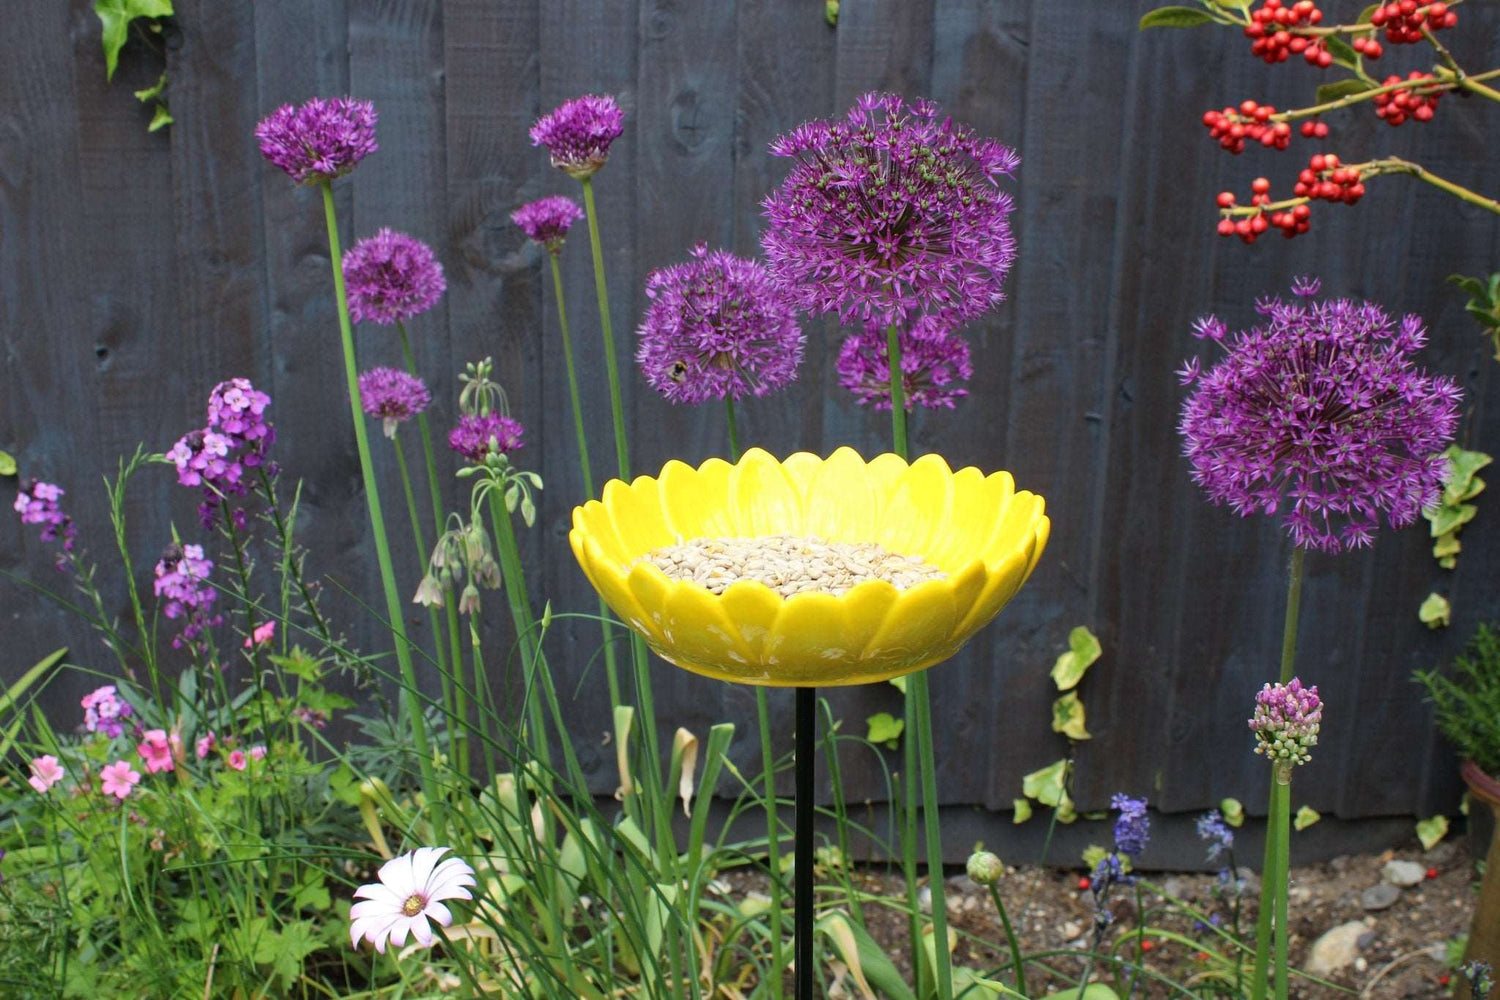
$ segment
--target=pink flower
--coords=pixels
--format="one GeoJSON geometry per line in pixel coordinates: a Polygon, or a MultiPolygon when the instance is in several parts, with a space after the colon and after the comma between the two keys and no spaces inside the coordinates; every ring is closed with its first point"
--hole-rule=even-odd
{"type": "Polygon", "coordinates": [[[256,761],[260,761],[266,756],[267,748],[263,745],[251,746],[249,753],[250,758],[256,761]]]}
{"type": "Polygon", "coordinates": [[[275,620],[264,623],[254,628],[251,636],[246,638],[244,642],[244,648],[251,648],[255,646],[268,644],[274,636],[276,627],[275,620]]]}
{"type": "Polygon", "coordinates": [[[230,752],[227,759],[227,763],[230,768],[239,771],[245,770],[246,764],[246,758],[244,753],[238,749],[230,752]]]}
{"type": "Polygon", "coordinates": [[[118,761],[101,769],[102,791],[106,794],[111,794],[122,801],[131,794],[133,788],[142,778],[127,761],[118,761]]]}
{"type": "Polygon", "coordinates": [[[196,756],[201,760],[206,758],[213,749],[216,743],[216,735],[211,729],[207,734],[197,740],[195,747],[196,756]]]}
{"type": "Polygon", "coordinates": [[[384,953],[387,943],[401,947],[410,933],[416,945],[427,947],[433,944],[434,938],[429,919],[446,928],[452,923],[452,914],[442,901],[450,899],[472,899],[469,889],[475,886],[474,871],[467,863],[457,858],[439,859],[450,849],[445,847],[424,847],[386,862],[378,871],[379,882],[361,886],[353,895],[360,900],[351,909],[351,941],[356,948],[364,938],[374,944],[378,952],[384,953]]]}
{"type": "Polygon", "coordinates": [[[138,751],[145,762],[148,774],[173,770],[175,765],[173,747],[166,732],[160,729],[154,729],[143,732],[143,740],[138,746],[138,751]]]}
{"type": "Polygon", "coordinates": [[[40,794],[46,794],[51,786],[63,779],[64,772],[56,757],[51,755],[44,755],[32,760],[30,765],[31,775],[28,779],[28,783],[40,794]]]}

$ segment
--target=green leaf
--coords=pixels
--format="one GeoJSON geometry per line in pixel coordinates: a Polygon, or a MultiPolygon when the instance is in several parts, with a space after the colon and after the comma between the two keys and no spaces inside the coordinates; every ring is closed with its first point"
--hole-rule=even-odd
{"type": "Polygon", "coordinates": [[[1051,672],[1051,676],[1060,692],[1070,690],[1078,684],[1090,666],[1099,659],[1102,649],[1099,641],[1086,626],[1077,626],[1069,632],[1069,650],[1058,657],[1051,672]]]}
{"type": "Polygon", "coordinates": [[[1013,800],[1013,817],[1012,821],[1014,825],[1019,825],[1024,823],[1032,817],[1033,813],[1032,807],[1028,798],[1017,798],[1013,800]]]}
{"type": "Polygon", "coordinates": [[[153,133],[166,126],[173,124],[174,120],[168,111],[166,106],[162,104],[157,104],[153,117],[147,128],[148,133],[153,133]]]}
{"type": "Polygon", "coordinates": [[[156,84],[149,88],[133,91],[134,95],[139,102],[146,103],[160,96],[166,88],[168,76],[164,70],[156,84]]]}
{"type": "Polygon", "coordinates": [[[1425,599],[1419,608],[1419,619],[1431,629],[1435,629],[1448,626],[1451,622],[1451,606],[1448,600],[1439,594],[1433,592],[1425,599]]]}
{"type": "Polygon", "coordinates": [[[106,62],[107,80],[111,80],[116,69],[119,53],[126,43],[129,24],[138,17],[161,17],[173,15],[172,0],[95,0],[94,9],[102,24],[102,41],[106,62]]]}
{"type": "Polygon", "coordinates": [[[1074,822],[1079,818],[1073,801],[1069,795],[1064,791],[1055,810],[1055,818],[1057,822],[1066,825],[1074,822]]]}
{"type": "Polygon", "coordinates": [[[1425,513],[1430,523],[1430,536],[1436,538],[1454,531],[1474,518],[1478,508],[1470,504],[1460,504],[1452,507],[1444,506],[1425,513]]]}
{"type": "Polygon", "coordinates": [[[1232,827],[1238,828],[1242,826],[1245,820],[1245,816],[1242,803],[1234,798],[1223,798],[1220,804],[1220,811],[1224,821],[1232,827]]]}
{"type": "Polygon", "coordinates": [[[1376,11],[1380,10],[1384,3],[1374,3],[1365,8],[1358,16],[1353,23],[1362,24],[1366,24],[1371,23],[1371,19],[1376,11]]]}
{"type": "Polygon", "coordinates": [[[1138,25],[1139,29],[1158,28],[1178,28],[1191,27],[1214,22],[1214,18],[1204,10],[1179,6],[1166,6],[1151,11],[1142,16],[1138,25]]]}
{"type": "Polygon", "coordinates": [[[1118,996],[1112,988],[1103,983],[1091,983],[1081,989],[1076,987],[1055,993],[1047,994],[1044,1000],[1118,1000],[1118,996]]]}
{"type": "Polygon", "coordinates": [[[1334,61],[1340,65],[1353,69],[1358,65],[1359,57],[1353,48],[1336,35],[1328,35],[1323,38],[1325,47],[1332,54],[1334,61]]]}
{"type": "Polygon", "coordinates": [[[1440,814],[1418,821],[1415,825],[1415,829],[1424,850],[1430,850],[1438,844],[1449,832],[1449,822],[1446,816],[1440,814]]]}
{"type": "Polygon", "coordinates": [[[867,739],[870,743],[883,744],[893,750],[899,747],[899,739],[904,730],[904,720],[893,717],[890,713],[880,712],[866,719],[868,728],[867,739]]]}
{"type": "Polygon", "coordinates": [[[1110,853],[1102,846],[1091,844],[1082,851],[1081,858],[1085,866],[1092,872],[1110,853]]]}
{"type": "Polygon", "coordinates": [[[1024,776],[1023,781],[1023,793],[1027,798],[1035,800],[1045,805],[1057,807],[1065,796],[1065,782],[1068,763],[1066,759],[1060,759],[1052,764],[1024,776]]]}
{"type": "Polygon", "coordinates": [[[17,464],[15,459],[10,453],[0,450],[0,476],[15,476],[17,472],[17,464]]]}
{"type": "Polygon", "coordinates": [[[1326,104],[1347,97],[1362,93],[1375,88],[1370,83],[1356,78],[1348,78],[1323,84],[1316,89],[1315,104],[1326,104]]]}
{"type": "Polygon", "coordinates": [[[916,1000],[916,996],[902,978],[896,966],[864,928],[836,911],[818,921],[817,928],[828,937],[838,951],[846,957],[846,963],[852,970],[856,964],[870,985],[896,1000],[916,1000]],[[845,952],[851,939],[854,947],[852,956],[845,952]]]}
{"type": "Polygon", "coordinates": [[[1302,805],[1293,818],[1293,826],[1296,831],[1302,831],[1318,822],[1321,818],[1320,814],[1308,806],[1302,805]]]}
{"type": "Polygon", "coordinates": [[[1082,741],[1092,739],[1085,726],[1085,710],[1075,691],[1069,691],[1054,701],[1052,708],[1052,728],[1054,732],[1062,733],[1072,740],[1082,741]]]}
{"type": "Polygon", "coordinates": [[[1450,532],[1436,539],[1432,551],[1433,556],[1445,568],[1452,568],[1456,563],[1455,557],[1461,550],[1461,544],[1454,532],[1450,532]]]}
{"type": "Polygon", "coordinates": [[[904,675],[893,678],[891,678],[888,683],[904,694],[907,692],[907,676],[904,675]]]}

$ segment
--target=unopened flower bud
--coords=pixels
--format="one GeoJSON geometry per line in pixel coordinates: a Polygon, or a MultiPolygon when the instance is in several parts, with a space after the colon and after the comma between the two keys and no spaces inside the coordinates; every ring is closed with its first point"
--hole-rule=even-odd
{"type": "Polygon", "coordinates": [[[992,852],[984,851],[977,851],[969,857],[967,864],[967,873],[970,879],[981,885],[993,885],[1001,878],[1004,872],[1004,866],[1000,858],[992,852]]]}
{"type": "Polygon", "coordinates": [[[480,606],[480,595],[476,586],[471,582],[464,589],[461,595],[458,610],[460,614],[468,615],[477,612],[480,606]]]}

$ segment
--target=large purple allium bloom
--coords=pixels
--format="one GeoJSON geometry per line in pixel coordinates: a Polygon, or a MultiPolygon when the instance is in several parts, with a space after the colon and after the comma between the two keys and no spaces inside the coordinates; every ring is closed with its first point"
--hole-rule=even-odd
{"type": "Polygon", "coordinates": [[[198,511],[206,528],[212,526],[219,505],[227,496],[242,496],[248,493],[247,471],[266,464],[269,450],[275,439],[275,430],[266,419],[265,412],[271,401],[267,394],[255,389],[248,379],[237,378],[216,384],[210,395],[207,409],[208,425],[183,436],[165,455],[177,469],[179,485],[202,488],[204,500],[198,511]]]}
{"type": "Polygon", "coordinates": [[[383,429],[386,436],[393,438],[399,424],[424,411],[431,404],[431,394],[421,379],[404,371],[387,367],[376,367],[359,375],[358,384],[362,406],[365,414],[383,419],[383,429]]]}
{"type": "Polygon", "coordinates": [[[534,124],[529,133],[533,146],[544,146],[549,152],[552,165],[580,180],[589,177],[606,163],[611,143],[623,134],[624,114],[612,96],[587,95],[566,102],[534,124]]]}
{"type": "Polygon", "coordinates": [[[1135,799],[1118,792],[1112,797],[1111,804],[1113,808],[1119,811],[1114,828],[1114,838],[1117,851],[1132,857],[1137,857],[1143,852],[1149,839],[1149,817],[1147,811],[1147,802],[1145,798],[1135,799]]]}
{"type": "Polygon", "coordinates": [[[931,101],[906,102],[897,95],[872,93],[862,96],[843,121],[813,121],[775,139],[769,152],[796,160],[784,183],[763,202],[769,224],[761,240],[773,276],[794,289],[801,307],[813,313],[837,312],[843,322],[856,318],[888,324],[922,312],[951,311],[960,320],[975,318],[1002,300],[1003,280],[1016,255],[1008,217],[1014,206],[1011,197],[997,187],[1000,176],[1012,176],[1020,161],[1012,149],[951,122],[931,101]]]}
{"type": "Polygon", "coordinates": [[[449,447],[474,464],[483,464],[491,453],[505,455],[522,447],[523,426],[517,420],[496,411],[483,415],[463,415],[449,434],[449,447]]]}
{"type": "Polygon", "coordinates": [[[739,399],[747,395],[762,396],[787,386],[795,377],[803,355],[805,339],[799,327],[795,307],[759,262],[738,257],[719,249],[711,252],[701,242],[693,250],[693,260],[651,272],[646,283],[646,295],[651,300],[637,333],[640,342],[636,357],[649,384],[671,402],[696,404],[712,399],[739,399]]]}
{"type": "Polygon", "coordinates": [[[370,321],[384,326],[407,320],[432,308],[445,291],[446,283],[442,266],[429,246],[409,235],[383,227],[373,236],[359,241],[344,254],[343,263],[351,319],[355,322],[370,321]]]}
{"type": "Polygon", "coordinates": [[[1196,357],[1180,371],[1181,380],[1196,387],[1183,406],[1179,428],[1194,477],[1215,504],[1229,504],[1238,514],[1273,513],[1289,501],[1284,521],[1297,546],[1332,552],[1372,543],[1380,512],[1392,528],[1408,525],[1439,499],[1449,465],[1440,454],[1454,436],[1462,392],[1450,378],[1430,375],[1410,358],[1427,340],[1421,319],[1409,314],[1398,325],[1379,305],[1346,299],[1311,301],[1319,285],[1311,280],[1294,287],[1301,301],[1268,300],[1257,305],[1266,322],[1230,336],[1224,324],[1211,316],[1197,322],[1194,335],[1221,343],[1229,354],[1205,373],[1196,357]]]}
{"type": "Polygon", "coordinates": [[[153,585],[156,596],[165,599],[161,612],[169,619],[186,618],[183,631],[171,641],[175,649],[192,642],[205,630],[220,624],[223,619],[212,611],[217,595],[216,589],[207,582],[214,565],[213,561],[205,556],[201,545],[180,545],[172,543],[154,569],[155,579],[153,585]]]}
{"type": "MultiPolygon", "coordinates": [[[[23,524],[41,525],[39,536],[43,542],[50,542],[62,538],[63,553],[70,553],[76,544],[77,529],[71,517],[62,510],[59,501],[66,491],[56,485],[34,479],[22,481],[13,509],[18,513],[23,524]]],[[[64,567],[67,556],[62,554],[58,559],[59,569],[64,567]]]]}
{"type": "Polygon", "coordinates": [[[554,254],[559,252],[572,225],[584,217],[584,213],[572,199],[564,196],[549,196],[526,204],[512,213],[511,220],[526,233],[528,237],[554,254]]]}
{"type": "MultiPolygon", "coordinates": [[[[917,404],[928,408],[954,408],[956,401],[969,392],[956,382],[972,376],[969,345],[961,337],[948,334],[949,326],[941,317],[928,314],[898,333],[903,377],[904,408],[910,412],[917,404]]],[[[892,408],[886,331],[873,319],[867,322],[865,332],[849,335],[841,347],[836,364],[839,384],[853,393],[860,404],[873,404],[876,409],[888,411],[892,408]]]]}
{"type": "Polygon", "coordinates": [[[1316,685],[1305,688],[1295,676],[1288,684],[1266,684],[1257,695],[1253,717],[1247,721],[1257,740],[1256,753],[1264,755],[1274,763],[1293,765],[1310,761],[1310,749],[1317,744],[1323,713],[1323,706],[1316,685]]]}
{"type": "Polygon", "coordinates": [[[376,112],[373,103],[346,98],[313,98],[300,106],[284,105],[258,123],[255,132],[262,155],[301,185],[335,178],[349,172],[366,156],[378,149],[375,137],[376,112]]]}

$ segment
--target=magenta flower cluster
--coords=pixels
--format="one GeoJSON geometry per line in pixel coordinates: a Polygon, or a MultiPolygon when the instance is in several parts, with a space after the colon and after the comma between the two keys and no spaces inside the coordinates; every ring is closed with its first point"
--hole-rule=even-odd
{"type": "Polygon", "coordinates": [[[572,199],[564,196],[550,196],[526,204],[512,213],[511,220],[531,239],[552,253],[559,252],[572,225],[584,217],[584,213],[572,199]]]}
{"type": "Polygon", "coordinates": [[[579,180],[589,177],[606,163],[611,143],[623,134],[624,114],[612,96],[587,95],[566,102],[534,124],[529,133],[533,146],[546,147],[553,165],[579,180]]]}
{"type": "Polygon", "coordinates": [[[1248,723],[1257,740],[1256,753],[1264,755],[1273,762],[1285,762],[1289,764],[1303,764],[1310,760],[1310,749],[1317,744],[1323,713],[1323,706],[1316,685],[1305,688],[1295,676],[1288,684],[1266,684],[1257,695],[1254,713],[1248,723]]]}
{"type": "Polygon", "coordinates": [[[212,525],[218,506],[226,496],[244,496],[249,490],[246,472],[266,464],[268,451],[275,439],[275,431],[264,416],[271,401],[267,394],[255,389],[248,379],[236,378],[217,384],[210,394],[207,410],[207,426],[189,433],[175,443],[166,456],[178,469],[178,481],[181,485],[201,487],[205,498],[198,511],[206,527],[212,525]]]}
{"type": "Polygon", "coordinates": [[[473,464],[483,464],[491,454],[506,455],[522,447],[523,426],[517,420],[496,411],[484,415],[470,414],[461,416],[458,423],[449,433],[449,447],[473,464]]]}
{"type": "Polygon", "coordinates": [[[351,319],[356,323],[368,321],[383,325],[403,322],[432,308],[446,290],[446,281],[442,267],[431,248],[417,238],[383,227],[373,236],[359,241],[345,253],[342,262],[351,319]]]}
{"type": "MultiPolygon", "coordinates": [[[[972,376],[969,344],[958,335],[949,335],[950,322],[939,315],[928,314],[899,332],[904,407],[908,412],[918,405],[929,408],[954,408],[956,400],[966,395],[968,390],[957,383],[972,376]]],[[[860,405],[871,404],[879,411],[892,409],[887,331],[872,319],[863,332],[849,335],[841,346],[836,365],[839,384],[852,393],[860,405]]]]}
{"type": "Polygon", "coordinates": [[[206,557],[200,544],[179,545],[175,543],[168,547],[155,567],[154,591],[157,597],[163,599],[162,613],[169,619],[186,619],[181,633],[172,640],[173,647],[178,648],[193,642],[206,630],[222,623],[222,616],[212,613],[218,591],[207,581],[215,563],[206,557]]]}
{"type": "Polygon", "coordinates": [[[1194,477],[1214,504],[1227,504],[1243,516],[1287,508],[1283,520],[1297,546],[1332,552],[1371,544],[1381,513],[1392,528],[1408,525],[1439,498],[1448,466],[1440,453],[1453,438],[1459,415],[1460,389],[1451,379],[1426,373],[1410,357],[1427,342],[1421,319],[1408,315],[1398,324],[1377,304],[1349,300],[1311,301],[1319,286],[1313,280],[1295,286],[1301,301],[1271,300],[1258,304],[1264,323],[1231,336],[1222,322],[1209,316],[1196,324],[1195,335],[1221,343],[1228,355],[1205,373],[1195,357],[1179,373],[1183,382],[1196,387],[1183,406],[1179,428],[1194,477]]]}
{"type": "Polygon", "coordinates": [[[134,708],[119,696],[115,685],[106,685],[96,689],[81,699],[81,705],[85,712],[84,726],[87,731],[101,733],[110,738],[119,737],[124,730],[125,721],[134,715],[134,708]]]}
{"type": "Polygon", "coordinates": [[[893,94],[869,93],[860,98],[843,121],[813,121],[775,139],[770,153],[796,160],[783,185],[763,202],[769,224],[761,240],[773,276],[794,290],[801,307],[814,314],[837,312],[842,322],[857,319],[889,324],[923,312],[950,311],[961,321],[975,318],[1003,299],[1003,281],[1016,253],[1008,218],[1014,201],[998,187],[999,177],[1012,175],[1020,163],[1014,151],[944,117],[936,104],[922,100],[908,102],[893,94]]]}
{"type": "Polygon", "coordinates": [[[349,172],[366,156],[378,149],[375,137],[377,114],[372,103],[348,98],[313,98],[300,106],[284,105],[258,123],[255,132],[262,155],[301,185],[335,178],[349,172]]]}
{"type": "Polygon", "coordinates": [[[773,281],[763,264],[719,250],[711,251],[701,242],[694,249],[690,261],[651,272],[644,288],[650,302],[640,327],[637,359],[648,383],[671,402],[697,404],[712,399],[739,399],[747,395],[761,397],[794,381],[803,356],[804,338],[797,321],[797,311],[790,299],[773,281]]]}
{"type": "MultiPolygon", "coordinates": [[[[59,502],[65,491],[56,485],[34,479],[23,481],[13,506],[23,524],[41,525],[39,536],[43,542],[50,542],[62,538],[63,553],[71,552],[76,544],[77,530],[72,518],[62,510],[59,502]]],[[[65,564],[66,556],[59,556],[58,564],[60,568],[65,564]]]]}
{"type": "Polygon", "coordinates": [[[405,371],[387,367],[376,367],[359,375],[358,384],[362,407],[366,414],[382,419],[384,432],[387,437],[394,437],[399,424],[425,411],[431,402],[431,394],[421,379],[405,371]]]}

